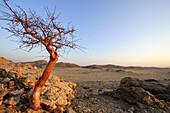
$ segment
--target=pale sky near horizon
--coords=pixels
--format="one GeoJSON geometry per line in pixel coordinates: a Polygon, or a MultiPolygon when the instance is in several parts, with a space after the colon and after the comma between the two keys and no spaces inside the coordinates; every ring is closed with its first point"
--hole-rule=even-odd
{"type": "MultiPolygon", "coordinates": [[[[29,8],[36,11],[41,16],[45,17],[45,12],[44,7],[47,6],[52,10],[56,6],[58,13],[62,12],[61,13],[59,20],[66,24],[70,22],[78,29],[76,33],[76,38],[81,38],[79,44],[86,48],[85,53],[81,51],[77,50],[76,51],[72,50],[69,55],[65,54],[64,58],[60,57],[59,61],[75,63],[80,65],[99,64],[110,64],[130,66],[164,66],[162,67],[170,66],[170,0],[9,0],[10,7],[17,8],[13,5],[16,4],[20,6],[27,11],[29,8]]],[[[34,49],[29,53],[23,50],[13,50],[18,47],[18,43],[11,41],[15,39],[13,38],[7,39],[5,38],[11,34],[1,29],[0,30],[1,37],[0,44],[0,57],[4,57],[15,62],[26,61],[31,61],[45,59],[39,56],[48,56],[48,53],[44,51],[42,53],[39,48],[34,49]]],[[[4,25],[4,22],[0,21],[0,24],[4,25]]]]}

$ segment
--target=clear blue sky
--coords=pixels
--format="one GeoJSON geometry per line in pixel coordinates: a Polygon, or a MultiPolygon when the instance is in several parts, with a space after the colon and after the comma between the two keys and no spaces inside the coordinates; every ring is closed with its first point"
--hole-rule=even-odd
{"type": "MultiPolygon", "coordinates": [[[[60,57],[59,61],[70,62],[75,63],[80,65],[97,64],[113,64],[120,65],[155,66],[170,66],[170,0],[11,0],[8,2],[13,8],[15,4],[20,5],[23,9],[28,10],[29,8],[35,10],[40,15],[44,17],[45,13],[44,7],[47,6],[52,10],[56,4],[58,13],[62,12],[59,21],[62,21],[64,23],[72,22],[78,30],[75,35],[78,37],[75,37],[83,39],[78,43],[87,48],[85,53],[78,50],[76,51],[71,51],[68,56],[66,53],[64,56],[65,58],[60,57]]],[[[43,55],[48,56],[48,52],[41,52],[38,48],[33,50],[29,53],[23,50],[15,50],[19,45],[15,42],[11,42],[15,39],[4,39],[11,34],[5,31],[0,29],[1,38],[0,45],[0,56],[4,57],[16,62],[21,61],[31,61],[40,59],[44,59],[44,57],[38,57],[43,55]]],[[[0,24],[4,24],[2,21],[0,24]]]]}

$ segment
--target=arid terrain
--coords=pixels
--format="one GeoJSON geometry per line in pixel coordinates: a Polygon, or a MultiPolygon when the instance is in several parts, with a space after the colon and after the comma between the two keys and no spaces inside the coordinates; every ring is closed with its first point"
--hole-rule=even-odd
{"type": "MultiPolygon", "coordinates": [[[[59,105],[64,110],[61,112],[74,113],[112,113],[169,113],[170,107],[170,68],[141,67],[127,67],[111,65],[96,65],[86,66],[82,67],[75,64],[65,63],[60,62],[55,65],[53,71],[52,70],[53,75],[49,80],[46,89],[50,88],[52,89],[59,82],[51,81],[53,77],[60,80],[60,84],[65,84],[70,90],[70,94],[71,96],[73,91],[69,88],[73,88],[75,82],[77,84],[76,88],[76,93],[73,100],[68,100],[69,96],[64,97],[62,98],[67,98],[67,106],[59,105]],[[49,85],[50,83],[54,83],[54,86],[49,85]],[[59,76],[59,78],[55,77],[59,76]]],[[[34,86],[38,76],[42,73],[44,68],[47,63],[46,61],[43,61],[15,63],[6,59],[1,57],[0,60],[1,75],[0,79],[1,83],[1,91],[0,98],[1,96],[0,112],[23,112],[30,113],[34,112],[45,113],[52,112],[59,113],[56,109],[59,102],[55,103],[52,105],[47,102],[42,104],[43,108],[37,111],[31,110],[28,105],[28,96],[30,91],[34,86]],[[10,104],[11,93],[16,90],[22,92],[17,95],[20,95],[19,100],[16,104],[10,104]],[[16,72],[17,80],[9,76],[11,72],[16,72]],[[13,80],[16,85],[19,84],[15,89],[10,86],[13,80]],[[7,73],[7,77],[2,73],[5,68],[7,73]],[[25,80],[32,80],[32,82],[28,82],[25,80]],[[6,91],[6,94],[2,93],[2,91],[6,91]],[[23,103],[23,98],[27,100],[23,103]]],[[[47,93],[42,93],[43,99],[46,98],[51,101],[48,97],[47,93]]],[[[66,89],[62,88],[62,86],[57,86],[65,91],[66,89]]]]}

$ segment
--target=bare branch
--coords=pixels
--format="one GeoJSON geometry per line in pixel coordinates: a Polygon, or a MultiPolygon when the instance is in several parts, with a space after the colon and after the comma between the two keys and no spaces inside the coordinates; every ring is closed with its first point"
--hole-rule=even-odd
{"type": "Polygon", "coordinates": [[[56,7],[55,7],[53,12],[51,13],[47,6],[46,8],[45,6],[46,15],[47,13],[47,18],[41,18],[41,17],[37,15],[35,11],[29,10],[29,13],[26,13],[20,6],[16,6],[17,8],[18,9],[14,10],[7,4],[6,0],[3,0],[4,3],[3,8],[4,6],[9,12],[4,11],[0,10],[0,12],[4,15],[0,17],[0,20],[3,20],[7,22],[7,26],[6,26],[2,28],[6,30],[9,32],[14,36],[18,37],[20,45],[20,47],[24,47],[28,48],[28,51],[32,50],[33,48],[38,46],[42,47],[43,46],[46,48],[50,55],[51,56],[55,58],[57,55],[58,50],[67,47],[73,49],[79,49],[82,47],[75,44],[76,40],[74,40],[74,32],[76,31],[73,25],[72,27],[70,27],[70,22],[66,28],[62,27],[61,22],[57,22],[57,18],[58,19],[60,14],[56,15],[56,7]]]}

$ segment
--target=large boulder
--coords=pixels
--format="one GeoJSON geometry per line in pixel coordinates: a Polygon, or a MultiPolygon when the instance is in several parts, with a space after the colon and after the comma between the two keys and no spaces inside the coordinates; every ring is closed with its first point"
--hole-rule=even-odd
{"type": "Polygon", "coordinates": [[[148,91],[153,94],[163,94],[167,93],[167,87],[163,85],[156,82],[153,82],[143,81],[136,78],[128,77],[123,78],[120,82],[120,87],[132,87],[132,86],[136,87],[140,87],[146,90],[147,91],[148,91]]]}
{"type": "Polygon", "coordinates": [[[138,107],[143,109],[144,108],[150,107],[152,108],[165,109],[168,111],[170,110],[168,106],[169,106],[169,102],[165,102],[168,101],[169,101],[169,95],[168,90],[169,92],[169,86],[167,87],[158,83],[155,80],[143,81],[136,78],[129,77],[125,77],[127,78],[124,78],[120,81],[120,85],[116,90],[108,94],[115,98],[126,101],[129,103],[138,105],[138,107]],[[166,101],[163,101],[164,100],[166,101]]]}
{"type": "Polygon", "coordinates": [[[119,87],[113,94],[112,96],[122,100],[124,100],[130,103],[134,104],[138,104],[139,102],[149,106],[161,108],[164,108],[164,104],[161,102],[156,98],[155,97],[155,96],[150,93],[142,88],[138,87],[119,87]]]}

